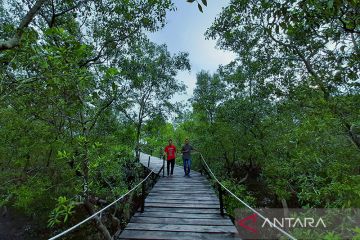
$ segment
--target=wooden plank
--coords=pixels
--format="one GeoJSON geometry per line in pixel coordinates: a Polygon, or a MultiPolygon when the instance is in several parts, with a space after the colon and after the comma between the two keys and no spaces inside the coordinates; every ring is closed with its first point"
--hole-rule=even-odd
{"type": "Polygon", "coordinates": [[[190,181],[185,179],[180,181],[171,180],[167,178],[168,179],[164,178],[166,179],[160,179],[159,181],[159,185],[167,185],[169,186],[174,185],[178,185],[190,187],[194,184],[194,185],[198,185],[202,184],[210,186],[212,185],[208,183],[210,182],[204,181],[190,181]]]}
{"type": "Polygon", "coordinates": [[[185,190],[189,189],[202,190],[213,190],[212,188],[204,185],[194,186],[175,186],[171,185],[167,186],[159,186],[155,185],[154,190],[156,189],[159,190],[159,189],[164,190],[185,190]]]}
{"type": "Polygon", "coordinates": [[[217,195],[211,192],[203,193],[197,192],[191,195],[186,195],[182,193],[175,192],[170,194],[164,194],[164,192],[157,192],[151,191],[149,194],[149,196],[172,196],[176,197],[189,196],[196,196],[196,197],[200,196],[215,197],[217,198],[217,195]]]}
{"type": "Polygon", "coordinates": [[[190,199],[199,200],[218,200],[218,199],[215,194],[201,195],[202,194],[194,195],[174,194],[165,195],[159,194],[155,194],[150,192],[147,197],[148,198],[152,198],[169,199],[185,199],[192,200],[190,199]]]}
{"type": "Polygon", "coordinates": [[[192,201],[196,202],[207,201],[215,201],[213,202],[219,203],[219,201],[217,198],[213,197],[206,197],[198,196],[186,198],[185,196],[180,197],[170,196],[172,195],[166,196],[157,196],[151,195],[146,198],[146,200],[155,201],[165,201],[169,200],[170,202],[175,201],[182,201],[180,202],[187,201],[192,201]]]}
{"type": "Polygon", "coordinates": [[[217,204],[181,204],[163,203],[159,203],[153,202],[155,203],[149,202],[145,202],[145,207],[153,207],[172,208],[184,208],[209,209],[219,209],[219,205],[217,204]]]}
{"type": "Polygon", "coordinates": [[[152,191],[157,192],[168,192],[168,194],[172,192],[176,193],[189,192],[200,192],[204,193],[208,192],[212,192],[214,191],[208,188],[153,188],[152,191]]]}
{"type": "Polygon", "coordinates": [[[210,191],[198,190],[194,189],[182,190],[184,191],[178,190],[160,190],[154,189],[150,192],[158,193],[169,194],[175,193],[186,194],[205,194],[209,192],[210,191]]]}
{"type": "Polygon", "coordinates": [[[185,183],[181,182],[183,183],[178,182],[180,183],[168,182],[159,182],[155,185],[158,187],[181,186],[187,187],[191,187],[206,186],[211,187],[211,185],[207,183],[203,182],[191,182],[183,184],[185,183]]]}
{"type": "Polygon", "coordinates": [[[170,218],[179,218],[198,219],[203,219],[207,218],[214,219],[214,218],[221,219],[226,219],[230,221],[230,218],[226,216],[222,217],[219,213],[189,213],[169,212],[165,212],[165,213],[161,211],[157,212],[150,212],[152,211],[146,212],[146,211],[142,213],[141,212],[137,212],[133,215],[136,217],[139,216],[150,217],[165,218],[163,217],[170,218]]]}
{"type": "Polygon", "coordinates": [[[156,224],[144,223],[140,224],[134,223],[130,223],[127,225],[127,229],[140,230],[161,231],[185,232],[193,232],[214,233],[237,233],[236,227],[232,226],[222,226],[200,225],[188,225],[166,224],[156,224]]]}
{"type": "Polygon", "coordinates": [[[228,219],[223,219],[215,218],[211,219],[207,218],[203,219],[199,218],[195,219],[191,218],[170,218],[164,217],[160,218],[156,217],[149,217],[140,216],[136,217],[133,217],[131,220],[132,223],[140,223],[161,224],[166,224],[187,225],[202,225],[223,226],[233,226],[233,223],[228,219]]]}
{"type": "Polygon", "coordinates": [[[145,212],[163,212],[182,213],[220,213],[220,211],[221,210],[212,208],[210,209],[202,208],[204,209],[192,208],[175,208],[157,207],[148,206],[145,208],[145,212]]]}
{"type": "Polygon", "coordinates": [[[219,200],[200,200],[176,199],[162,199],[146,198],[145,202],[148,203],[156,203],[175,204],[185,204],[183,205],[192,204],[198,204],[209,205],[207,204],[214,205],[219,205],[219,200]]]}
{"type": "Polygon", "coordinates": [[[148,197],[145,201],[145,203],[155,203],[162,204],[160,203],[173,204],[177,204],[188,205],[190,204],[195,205],[193,204],[202,205],[215,205],[220,206],[220,205],[219,201],[207,201],[199,200],[201,201],[193,200],[186,200],[168,199],[164,200],[156,199],[148,199],[148,197]]]}
{"type": "Polygon", "coordinates": [[[155,184],[155,187],[151,190],[154,191],[173,191],[194,191],[211,192],[215,192],[213,191],[215,190],[210,187],[203,186],[197,187],[179,187],[175,186],[163,187],[157,187],[155,184]]]}
{"type": "Polygon", "coordinates": [[[196,239],[211,240],[220,240],[218,239],[225,240],[236,240],[240,239],[238,235],[233,233],[205,233],[185,232],[181,232],[161,231],[157,231],[135,230],[131,230],[125,229],[122,233],[119,239],[159,239],[166,240],[164,239],[173,240],[192,240],[196,239]]]}
{"type": "Polygon", "coordinates": [[[157,186],[155,185],[154,189],[158,189],[171,190],[185,190],[189,189],[202,190],[213,191],[213,189],[212,187],[203,185],[199,186],[176,186],[172,185],[166,186],[157,186]]]}

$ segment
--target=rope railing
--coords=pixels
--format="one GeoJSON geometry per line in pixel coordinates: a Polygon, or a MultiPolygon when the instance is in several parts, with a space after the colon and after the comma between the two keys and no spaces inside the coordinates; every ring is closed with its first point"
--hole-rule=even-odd
{"type": "Polygon", "coordinates": [[[53,237],[49,238],[49,240],[54,240],[59,238],[63,236],[73,230],[77,228],[81,225],[90,220],[115,204],[132,192],[136,189],[147,180],[154,171],[152,169],[151,171],[143,180],[130,190],[126,193],[111,203],[95,213],[77,224],[64,231],[57,235],[53,237]]]}
{"type": "Polygon", "coordinates": [[[276,225],[271,222],[272,221],[267,221],[267,218],[250,206],[248,204],[238,197],[222,184],[215,175],[207,163],[205,159],[202,154],[201,152],[200,154],[201,158],[206,167],[216,182],[232,196],[240,202],[245,206],[256,214],[264,220],[268,222],[271,226],[275,228],[288,237],[293,240],[296,240],[296,238],[285,231],[276,225]]]}

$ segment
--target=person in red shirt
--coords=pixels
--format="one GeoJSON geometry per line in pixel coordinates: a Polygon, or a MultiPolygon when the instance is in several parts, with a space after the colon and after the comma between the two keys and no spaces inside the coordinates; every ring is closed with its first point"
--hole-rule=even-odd
{"type": "Polygon", "coordinates": [[[173,175],[174,165],[175,165],[176,151],[176,147],[173,145],[172,140],[173,139],[169,139],[169,146],[168,144],[165,148],[164,155],[167,155],[167,176],[169,176],[169,168],[171,164],[171,173],[170,171],[171,176],[173,175]]]}

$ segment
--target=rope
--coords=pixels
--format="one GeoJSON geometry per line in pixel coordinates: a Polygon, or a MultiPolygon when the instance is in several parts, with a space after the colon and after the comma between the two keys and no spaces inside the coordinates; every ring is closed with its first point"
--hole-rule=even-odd
{"type": "MultiPolygon", "coordinates": [[[[227,188],[219,181],[210,168],[206,162],[202,154],[200,153],[202,160],[211,174],[212,176],[218,184],[220,184],[222,188],[223,188],[231,195],[236,199],[239,201],[248,208],[255,213],[264,220],[267,221],[267,218],[266,218],[261,214],[250,206],[245,202],[238,197],[227,188]]],[[[293,240],[296,240],[296,238],[285,231],[271,222],[272,221],[268,221],[271,226],[274,227],[282,233],[288,237],[293,240]]]]}
{"type": "Polygon", "coordinates": [[[116,203],[122,199],[137,188],[138,187],[145,181],[146,181],[149,176],[153,173],[153,170],[151,170],[151,171],[143,180],[130,190],[126,193],[114,201],[97,212],[70,228],[55,236],[49,239],[50,240],[58,239],[60,237],[75,229],[84,223],[95,217],[97,215],[101,213],[116,203]]]}

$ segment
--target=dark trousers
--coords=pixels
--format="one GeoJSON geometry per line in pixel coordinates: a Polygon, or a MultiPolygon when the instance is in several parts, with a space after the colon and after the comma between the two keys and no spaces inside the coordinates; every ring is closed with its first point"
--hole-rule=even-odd
{"type": "Polygon", "coordinates": [[[191,158],[187,158],[189,159],[183,159],[183,162],[185,175],[189,175],[190,174],[191,164],[191,158]]]}
{"type": "Polygon", "coordinates": [[[167,160],[167,175],[169,175],[169,167],[171,163],[171,175],[173,175],[173,172],[175,163],[175,159],[169,159],[171,160],[167,160]]]}

